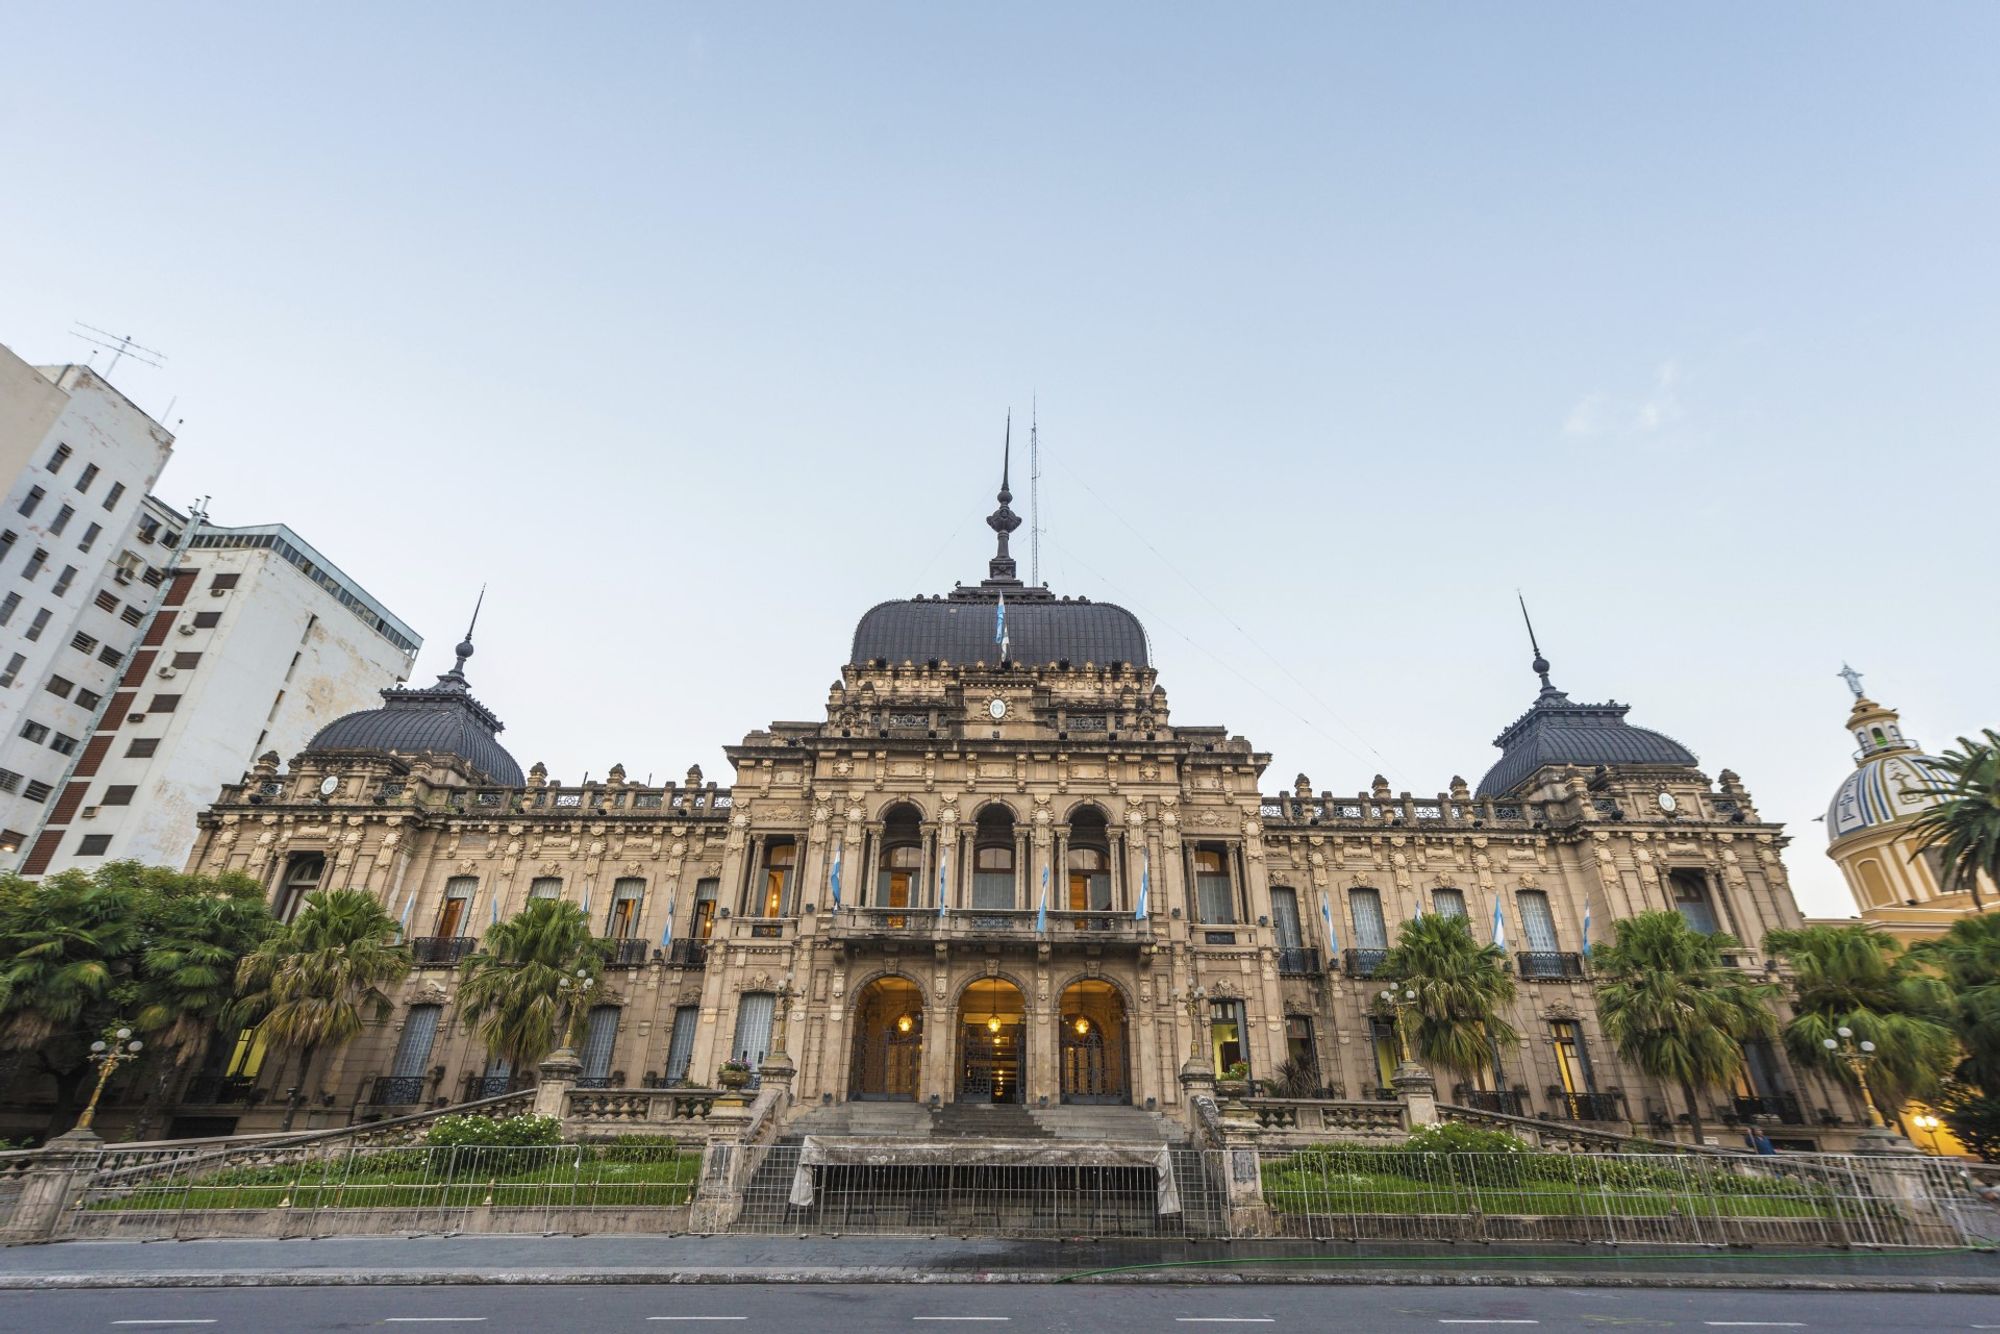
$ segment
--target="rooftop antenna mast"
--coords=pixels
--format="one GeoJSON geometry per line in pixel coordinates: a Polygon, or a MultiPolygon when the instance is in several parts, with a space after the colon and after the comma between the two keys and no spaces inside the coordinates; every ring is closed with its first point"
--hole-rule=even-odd
{"type": "Polygon", "coordinates": [[[1031,396],[1031,420],[1030,451],[1031,455],[1030,502],[1031,586],[1041,587],[1039,575],[1039,537],[1042,530],[1039,521],[1039,480],[1041,473],[1039,458],[1038,429],[1038,401],[1031,396]]]}
{"type": "Polygon", "coordinates": [[[144,364],[158,368],[166,358],[166,354],[137,344],[130,335],[117,335],[80,321],[75,321],[76,328],[71,331],[72,335],[94,346],[111,351],[114,355],[103,373],[107,378],[121,359],[128,356],[144,364]]]}

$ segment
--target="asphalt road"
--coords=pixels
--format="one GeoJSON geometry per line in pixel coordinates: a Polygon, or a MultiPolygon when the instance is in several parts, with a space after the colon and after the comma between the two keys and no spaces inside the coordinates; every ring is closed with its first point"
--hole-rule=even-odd
{"type": "Polygon", "coordinates": [[[1631,1330],[1728,1331],[1880,1331],[1900,1328],[2000,1330],[2000,1297],[1959,1295],[1562,1288],[1508,1289],[1222,1285],[1175,1287],[1024,1285],[734,1285],[697,1286],[546,1286],[140,1289],[0,1293],[0,1331],[63,1334],[152,1330],[200,1334],[242,1331],[393,1330],[594,1334],[598,1331],[777,1331],[812,1334],[885,1331],[938,1334],[945,1330],[1132,1332],[1210,1334],[1343,1330],[1451,1334],[1631,1330]]]}

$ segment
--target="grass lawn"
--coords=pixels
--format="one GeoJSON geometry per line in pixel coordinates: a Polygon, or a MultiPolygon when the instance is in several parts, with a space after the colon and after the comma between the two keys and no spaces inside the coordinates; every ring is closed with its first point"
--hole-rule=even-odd
{"type": "Polygon", "coordinates": [[[135,1181],[127,1188],[114,1181],[98,1182],[86,1208],[97,1210],[191,1210],[297,1208],[414,1208],[632,1206],[682,1205],[691,1201],[702,1160],[698,1152],[659,1148],[639,1152],[611,1147],[563,1146],[551,1148],[390,1149],[369,1154],[290,1164],[246,1166],[135,1181]]]}

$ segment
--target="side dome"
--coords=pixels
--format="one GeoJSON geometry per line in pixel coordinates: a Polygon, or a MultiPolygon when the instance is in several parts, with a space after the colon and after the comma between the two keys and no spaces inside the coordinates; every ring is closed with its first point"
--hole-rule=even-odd
{"type": "Polygon", "coordinates": [[[1910,750],[1865,759],[1839,786],[1827,810],[1826,827],[1830,844],[1862,831],[1909,820],[1945,800],[1936,790],[1950,782],[1950,773],[1937,758],[1910,750]]]}
{"type": "Polygon", "coordinates": [[[476,777],[496,786],[521,787],[526,782],[519,764],[496,739],[504,726],[494,713],[472,696],[462,669],[474,650],[469,630],[466,640],[458,645],[456,665],[429,688],[390,688],[382,691],[383,707],[349,714],[323,727],[304,748],[304,755],[323,755],[395,753],[441,757],[458,761],[476,777]]]}
{"type": "Polygon", "coordinates": [[[1532,667],[1540,677],[1542,687],[1533,706],[1492,743],[1503,750],[1502,758],[1483,776],[1476,791],[1479,798],[1515,795],[1541,769],[1552,766],[1692,769],[1699,763],[1693,751],[1664,734],[1630,725],[1624,721],[1630,706],[1609,702],[1601,704],[1575,704],[1549,681],[1550,665],[1537,648],[1532,667]]]}

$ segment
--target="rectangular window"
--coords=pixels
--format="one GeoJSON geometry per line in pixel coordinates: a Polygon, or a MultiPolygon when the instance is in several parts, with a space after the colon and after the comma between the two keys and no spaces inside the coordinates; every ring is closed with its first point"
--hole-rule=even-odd
{"type": "Polygon", "coordinates": [[[101,856],[107,851],[111,840],[111,834],[85,834],[80,840],[77,850],[78,856],[101,856]]]}
{"type": "Polygon", "coordinates": [[[665,1080],[669,1086],[686,1082],[699,1020],[699,1007],[694,1005],[676,1007],[672,1026],[665,1071],[665,1080]]]}
{"type": "Polygon", "coordinates": [[[46,493],[44,489],[38,486],[31,487],[18,508],[18,513],[25,517],[31,517],[41,502],[45,497],[46,493]]]}
{"type": "Polygon", "coordinates": [[[98,661],[115,667],[122,662],[123,654],[118,650],[106,644],[97,652],[98,661]]]}
{"type": "Polygon", "coordinates": [[[79,571],[73,566],[65,566],[53,586],[53,593],[57,596],[64,595],[79,571]]]}
{"type": "Polygon", "coordinates": [[[212,628],[219,624],[221,613],[216,611],[204,611],[195,613],[194,624],[196,628],[212,628]]]}
{"type": "Polygon", "coordinates": [[[1682,868],[1669,871],[1669,878],[1674,905],[1692,930],[1711,935],[1719,929],[1718,919],[1711,899],[1705,874],[1699,870],[1682,868]]]}
{"type": "Polygon", "coordinates": [[[45,740],[49,731],[48,726],[29,720],[23,723],[20,734],[23,738],[38,744],[45,740]]]}
{"type": "Polygon", "coordinates": [[[1287,1058],[1297,1071],[1309,1074],[1316,1094],[1321,1083],[1313,1019],[1308,1015],[1293,1014],[1286,1016],[1287,1058]]]}
{"type": "Polygon", "coordinates": [[[94,712],[102,702],[102,697],[99,693],[85,689],[78,689],[73,701],[80,707],[94,712]]]}
{"type": "Polygon", "coordinates": [[[306,896],[317,890],[324,875],[326,859],[322,852],[293,854],[286,869],[285,876],[279,890],[276,916],[280,922],[290,922],[296,916],[306,896]]]}
{"type": "Polygon", "coordinates": [[[226,590],[235,588],[238,584],[240,577],[239,573],[218,573],[211,578],[210,585],[210,590],[226,590]]]}
{"type": "Polygon", "coordinates": [[[1228,872],[1225,852],[1217,849],[1201,848],[1193,854],[1198,908],[1203,923],[1232,923],[1236,921],[1233,887],[1228,872]]]}
{"type": "Polygon", "coordinates": [[[99,466],[93,463],[86,465],[79,477],[77,484],[77,490],[81,493],[87,493],[90,487],[100,472],[99,466]]]}
{"type": "Polygon", "coordinates": [[[393,1058],[391,1076],[400,1079],[417,1079],[427,1074],[442,1007],[436,1004],[412,1005],[407,1011],[405,1024],[393,1058]]]}
{"type": "Polygon", "coordinates": [[[192,652],[182,651],[173,653],[172,660],[172,666],[178,670],[189,670],[198,666],[202,657],[201,652],[192,652]]]}
{"type": "Polygon", "coordinates": [[[131,741],[126,752],[126,757],[145,758],[155,755],[159,742],[159,738],[138,738],[131,741]]]}
{"type": "Polygon", "coordinates": [[[1371,888],[1353,888],[1348,895],[1356,948],[1363,950],[1385,950],[1387,946],[1386,927],[1379,890],[1371,888]]]}
{"type": "Polygon", "coordinates": [[[126,489],[123,483],[114,483],[106,495],[102,503],[104,509],[108,511],[114,509],[126,489]]]}
{"type": "Polygon", "coordinates": [[[102,532],[102,525],[92,522],[87,528],[78,545],[79,550],[86,553],[90,551],[102,532]]]}
{"type": "MultiPolygon", "coordinates": [[[[0,769],[0,792],[15,793],[19,791],[24,776],[9,770],[0,769]]],[[[18,842],[13,846],[18,847],[18,842]]]]}
{"type": "Polygon", "coordinates": [[[753,992],[741,994],[730,1054],[731,1058],[746,1064],[755,1075],[766,1059],[775,1008],[775,997],[770,993],[753,992]]]}
{"type": "Polygon", "coordinates": [[[0,829],[0,852],[9,852],[20,849],[27,840],[28,836],[25,832],[9,829],[0,829]]]}
{"type": "Polygon", "coordinates": [[[1595,1092],[1586,1046],[1579,1022],[1574,1020],[1554,1020],[1550,1025],[1557,1069],[1563,1092],[1571,1094],[1595,1092]]]}
{"type": "Polygon", "coordinates": [[[45,801],[52,795],[53,789],[52,785],[38,780],[32,780],[27,783],[23,794],[26,799],[39,803],[45,801]]]}
{"type": "Polygon", "coordinates": [[[616,1005],[601,1005],[592,1008],[588,1015],[582,1048],[579,1054],[582,1065],[581,1079],[602,1087],[610,1077],[616,1037],[621,1011],[616,1005]]]}
{"type": "Polygon", "coordinates": [[[1466,900],[1462,891],[1455,888],[1438,888],[1433,893],[1433,909],[1439,916],[1464,918],[1467,914],[1466,900]]]}
{"type": "Polygon", "coordinates": [[[138,606],[127,606],[120,614],[120,619],[130,625],[137,626],[143,619],[143,612],[138,606]]]}
{"type": "Polygon", "coordinates": [[[1271,889],[1272,919],[1278,948],[1285,950],[1295,950],[1303,947],[1303,943],[1297,903],[1296,891],[1292,888],[1275,886],[1271,889]]]}
{"type": "Polygon", "coordinates": [[[109,785],[105,790],[100,800],[100,804],[108,806],[125,806],[130,804],[136,791],[136,785],[109,785]]]}
{"type": "Polygon", "coordinates": [[[1553,953],[1559,950],[1558,935],[1547,895],[1541,892],[1524,890],[1517,894],[1517,906],[1520,915],[1525,946],[1528,951],[1538,953],[1553,953]]]}
{"type": "Polygon", "coordinates": [[[51,676],[45,687],[48,693],[55,695],[59,698],[68,698],[74,688],[74,683],[68,679],[58,676],[51,676]]]}
{"type": "Polygon", "coordinates": [[[59,443],[46,465],[46,470],[53,475],[58,473],[72,455],[72,448],[65,443],[59,443]]]}
{"type": "Polygon", "coordinates": [[[73,754],[78,743],[78,738],[58,733],[49,742],[50,748],[63,755],[73,754]]]}
{"type": "Polygon", "coordinates": [[[41,608],[36,613],[29,627],[24,636],[30,642],[38,641],[47,626],[52,614],[49,609],[41,608]]]}
{"type": "Polygon", "coordinates": [[[72,647],[86,654],[94,651],[97,646],[98,642],[95,638],[84,632],[79,631],[72,639],[71,643],[72,647]]]}
{"type": "Polygon", "coordinates": [[[11,551],[18,539],[18,534],[13,530],[0,530],[0,561],[4,561],[11,551]]]}
{"type": "Polygon", "coordinates": [[[73,506],[64,503],[49,523],[49,532],[56,537],[61,535],[74,515],[75,511],[73,506]]]}
{"type": "Polygon", "coordinates": [[[470,903],[478,885],[477,877],[461,876],[446,881],[445,893],[433,935],[442,938],[456,938],[466,924],[470,903]]]}
{"type": "Polygon", "coordinates": [[[171,713],[176,710],[181,698],[180,694],[156,694],[146,712],[151,713],[171,713]]]}
{"type": "Polygon", "coordinates": [[[20,604],[21,599],[19,594],[10,592],[0,602],[0,626],[6,625],[11,619],[20,604]]]}
{"type": "Polygon", "coordinates": [[[529,893],[529,900],[552,900],[561,898],[563,882],[560,877],[536,877],[531,882],[529,893]]]}
{"type": "Polygon", "coordinates": [[[1014,909],[1017,904],[1015,854],[1014,844],[1010,841],[975,847],[972,883],[972,907],[976,910],[1005,911],[1014,909]]]}
{"type": "Polygon", "coordinates": [[[24,567],[22,574],[24,580],[33,580],[45,566],[48,554],[45,549],[37,548],[32,554],[24,567]]]}
{"type": "Polygon", "coordinates": [[[788,841],[771,843],[766,847],[760,901],[753,906],[758,914],[765,917],[777,917],[785,915],[790,907],[789,891],[795,864],[796,845],[788,841]]]}
{"type": "Polygon", "coordinates": [[[607,937],[615,939],[627,939],[636,931],[646,882],[641,878],[620,878],[615,882],[609,920],[606,932],[607,937]]]}
{"type": "Polygon", "coordinates": [[[149,516],[142,519],[138,526],[136,535],[141,542],[150,544],[155,541],[160,526],[157,520],[149,516]]]}
{"type": "Polygon", "coordinates": [[[1211,1001],[1211,1039],[1215,1075],[1222,1079],[1231,1066],[1248,1061],[1247,1042],[1247,1027],[1243,1001],[1231,999],[1211,1001]]]}
{"type": "Polygon", "coordinates": [[[3,672],[0,672],[0,687],[11,686],[16,680],[21,669],[25,664],[25,655],[17,652],[11,655],[3,672]]]}
{"type": "Polygon", "coordinates": [[[707,940],[712,936],[719,885],[719,879],[707,878],[697,881],[691,934],[692,939],[707,940]]]}

